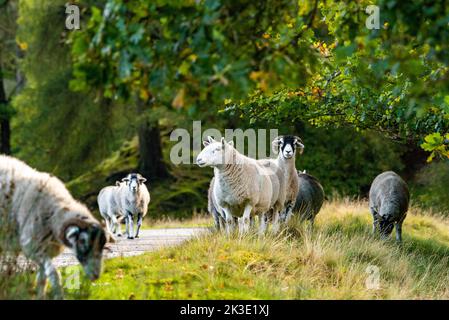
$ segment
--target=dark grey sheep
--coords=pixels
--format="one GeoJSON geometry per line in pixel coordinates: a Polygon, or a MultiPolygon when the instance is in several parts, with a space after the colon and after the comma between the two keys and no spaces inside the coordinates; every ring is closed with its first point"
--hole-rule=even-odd
{"type": "Polygon", "coordinates": [[[324,201],[325,196],[323,188],[317,179],[311,175],[304,172],[298,171],[299,189],[297,194],[296,201],[293,211],[294,214],[298,216],[301,220],[309,220],[313,224],[314,220],[316,216],[320,210],[324,201]]]}
{"type": "Polygon", "coordinates": [[[399,175],[391,171],[387,171],[377,176],[372,183],[369,194],[369,205],[371,213],[373,217],[373,234],[378,230],[384,239],[390,235],[394,226],[396,226],[396,240],[401,243],[402,239],[402,224],[405,218],[408,209],[410,196],[407,184],[402,179],[399,175]]]}

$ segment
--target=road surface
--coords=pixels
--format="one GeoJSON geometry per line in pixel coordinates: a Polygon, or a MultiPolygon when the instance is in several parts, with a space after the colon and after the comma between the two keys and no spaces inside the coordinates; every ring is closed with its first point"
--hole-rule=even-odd
{"type": "MultiPolygon", "coordinates": [[[[109,243],[105,246],[109,249],[104,249],[104,255],[105,259],[122,256],[133,256],[156,250],[165,247],[177,245],[185,241],[201,234],[207,232],[208,228],[171,228],[167,229],[159,229],[141,230],[139,238],[130,240],[125,237],[127,236],[118,237],[115,243],[109,243]]],[[[64,252],[53,260],[55,266],[60,267],[74,265],[78,264],[76,257],[71,253],[70,249],[66,249],[64,252]]]]}

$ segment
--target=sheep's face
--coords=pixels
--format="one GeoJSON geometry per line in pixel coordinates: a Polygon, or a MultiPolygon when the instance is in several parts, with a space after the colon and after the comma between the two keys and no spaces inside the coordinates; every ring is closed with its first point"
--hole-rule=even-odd
{"type": "Polygon", "coordinates": [[[393,222],[388,220],[389,219],[382,219],[378,222],[379,224],[379,230],[382,238],[387,238],[391,233],[394,227],[394,223],[393,222]]]}
{"type": "Polygon", "coordinates": [[[102,266],[102,254],[103,248],[106,242],[106,236],[105,232],[101,226],[93,223],[86,228],[81,228],[76,225],[72,225],[67,228],[65,233],[66,239],[81,265],[82,265],[87,276],[92,280],[98,279],[100,275],[102,266]]]}
{"type": "Polygon", "coordinates": [[[128,186],[129,190],[133,193],[137,193],[139,190],[140,186],[146,182],[147,180],[139,174],[137,173],[130,173],[132,174],[128,174],[128,176],[122,179],[122,182],[125,182],[126,186],[128,186]]]}
{"type": "Polygon", "coordinates": [[[295,136],[280,136],[273,140],[272,145],[274,151],[281,154],[283,158],[288,159],[294,158],[296,153],[297,148],[298,149],[300,154],[302,154],[304,149],[304,146],[301,139],[299,137],[295,136]]]}
{"type": "Polygon", "coordinates": [[[197,165],[201,167],[210,166],[215,167],[213,166],[218,166],[223,164],[228,163],[229,154],[225,151],[228,149],[233,147],[233,141],[227,142],[222,138],[219,142],[215,140],[210,136],[202,143],[205,147],[200,153],[197,157],[196,161],[197,165]]]}

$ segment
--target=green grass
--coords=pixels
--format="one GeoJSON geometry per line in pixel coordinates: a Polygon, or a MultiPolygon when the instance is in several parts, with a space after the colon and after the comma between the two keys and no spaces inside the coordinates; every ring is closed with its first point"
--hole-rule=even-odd
{"type": "Polygon", "coordinates": [[[210,234],[189,241],[179,246],[135,257],[113,259],[106,261],[103,276],[90,286],[89,292],[81,296],[68,296],[74,298],[105,299],[449,299],[449,220],[438,216],[426,215],[416,209],[411,210],[403,226],[404,240],[401,246],[392,240],[382,241],[370,235],[371,219],[365,202],[352,202],[344,200],[326,204],[318,217],[314,232],[310,233],[307,227],[294,223],[277,236],[270,235],[263,238],[253,235],[242,237],[236,235],[229,237],[223,234],[210,234]],[[370,265],[379,268],[380,289],[367,289],[366,282],[369,278],[367,269],[370,265]]]}

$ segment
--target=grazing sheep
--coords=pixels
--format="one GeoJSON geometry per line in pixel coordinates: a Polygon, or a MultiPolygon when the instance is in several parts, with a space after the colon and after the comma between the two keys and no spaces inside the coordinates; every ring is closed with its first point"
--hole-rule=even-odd
{"type": "Polygon", "coordinates": [[[277,158],[275,159],[277,166],[283,170],[284,174],[283,178],[285,191],[285,199],[280,217],[281,221],[286,222],[290,219],[296,200],[299,189],[299,182],[295,163],[296,149],[299,149],[299,154],[303,154],[304,146],[300,137],[287,135],[288,136],[280,136],[273,140],[272,145],[274,151],[279,153],[277,158]]]}
{"type": "Polygon", "coordinates": [[[372,183],[369,194],[369,205],[371,213],[373,217],[373,234],[378,230],[383,238],[387,237],[391,234],[394,224],[396,227],[396,239],[398,242],[402,242],[402,224],[405,218],[408,209],[410,196],[407,184],[402,179],[399,175],[391,171],[387,171],[377,176],[372,183]]]}
{"type": "Polygon", "coordinates": [[[237,151],[233,146],[233,142],[226,142],[223,137],[220,142],[215,141],[211,136],[203,143],[205,147],[197,157],[197,163],[200,167],[209,166],[213,167],[215,180],[213,190],[217,205],[225,211],[226,224],[228,232],[232,231],[234,222],[233,217],[242,217],[241,231],[245,232],[249,229],[251,216],[266,213],[271,207],[271,201],[272,187],[268,171],[255,160],[245,156],[237,151]]]}
{"type": "Polygon", "coordinates": [[[298,171],[299,190],[297,194],[296,201],[295,205],[293,209],[293,214],[297,214],[301,220],[310,220],[313,226],[315,217],[321,209],[325,197],[323,188],[319,182],[316,178],[304,172],[298,171]]]}
{"type": "Polygon", "coordinates": [[[97,199],[99,210],[101,215],[104,219],[106,224],[107,230],[118,237],[122,236],[121,228],[120,223],[125,217],[124,213],[121,209],[120,187],[126,183],[117,181],[115,186],[109,186],[101,189],[97,199]]]}
{"type": "Polygon", "coordinates": [[[89,278],[95,280],[100,276],[102,260],[102,251],[107,239],[105,231],[85,206],[74,199],[61,181],[57,178],[47,173],[38,172],[19,160],[8,156],[0,156],[0,224],[10,224],[14,231],[12,241],[18,240],[21,251],[38,265],[37,284],[39,297],[45,297],[47,278],[50,281],[55,298],[62,298],[63,292],[58,271],[52,264],[52,258],[60,254],[65,246],[71,248],[89,278]]]}
{"type": "Polygon", "coordinates": [[[125,184],[120,184],[119,189],[120,205],[121,211],[125,213],[126,229],[128,239],[138,238],[143,218],[147,213],[150,200],[150,195],[146,186],[145,185],[146,179],[139,174],[131,173],[121,180],[125,184]],[[134,237],[133,234],[134,229],[133,224],[134,216],[137,216],[137,229],[134,237]]]}

